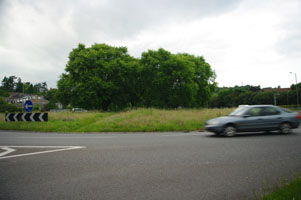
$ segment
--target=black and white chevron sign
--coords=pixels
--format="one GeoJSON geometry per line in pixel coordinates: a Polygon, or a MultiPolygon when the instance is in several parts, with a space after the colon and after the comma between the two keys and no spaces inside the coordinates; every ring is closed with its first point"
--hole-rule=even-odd
{"type": "Polygon", "coordinates": [[[6,113],[5,121],[9,122],[12,121],[30,121],[35,122],[44,121],[48,121],[48,113],[6,113]]]}

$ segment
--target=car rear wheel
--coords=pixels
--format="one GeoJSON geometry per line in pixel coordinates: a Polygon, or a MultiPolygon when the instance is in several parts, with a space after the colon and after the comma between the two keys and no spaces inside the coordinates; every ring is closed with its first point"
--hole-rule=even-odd
{"type": "Polygon", "coordinates": [[[232,125],[227,125],[224,130],[224,135],[228,137],[232,137],[236,135],[237,133],[236,127],[232,125]]]}
{"type": "Polygon", "coordinates": [[[283,123],[282,125],[281,123],[280,130],[282,134],[287,134],[291,133],[292,128],[290,124],[288,123],[283,123]]]}

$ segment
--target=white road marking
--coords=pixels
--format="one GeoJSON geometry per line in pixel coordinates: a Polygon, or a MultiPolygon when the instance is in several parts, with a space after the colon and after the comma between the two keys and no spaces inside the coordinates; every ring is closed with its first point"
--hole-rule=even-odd
{"type": "Polygon", "coordinates": [[[202,135],[199,133],[184,133],[180,134],[176,134],[162,135],[164,137],[177,136],[191,136],[202,135]]]}
{"type": "MultiPolygon", "coordinates": [[[[33,136],[21,137],[23,136],[19,137],[15,137],[15,138],[20,139],[31,139],[29,140],[34,139],[71,139],[69,138],[74,139],[107,139],[116,138],[116,136],[90,136],[92,137],[88,136],[79,136],[75,135],[72,137],[59,136],[61,137],[57,136],[52,136],[54,137],[48,136],[33,136]]],[[[3,136],[5,137],[1,137],[4,138],[13,138],[9,136],[3,136]]],[[[75,134],[77,134],[76,132],[75,134]]]]}
{"type": "MultiPolygon", "coordinates": [[[[38,148],[56,148],[53,150],[40,151],[38,152],[28,153],[15,155],[7,156],[0,156],[0,159],[12,158],[17,157],[33,155],[48,153],[63,151],[72,150],[78,149],[85,148],[84,146],[0,146],[1,149],[6,148],[38,148]],[[57,149],[58,148],[60,149],[57,149]]],[[[6,155],[8,153],[4,154],[6,155]]],[[[16,149],[12,149],[14,150],[16,149]]]]}
{"type": "Polygon", "coordinates": [[[0,157],[1,157],[12,152],[16,151],[16,150],[9,147],[0,147],[0,149],[5,150],[5,152],[0,153],[0,157]]]}

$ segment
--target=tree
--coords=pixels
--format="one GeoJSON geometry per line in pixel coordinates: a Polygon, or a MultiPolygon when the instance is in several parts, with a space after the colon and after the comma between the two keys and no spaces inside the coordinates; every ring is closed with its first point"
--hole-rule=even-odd
{"type": "Polygon", "coordinates": [[[87,109],[117,110],[126,107],[139,106],[167,108],[188,107],[200,107],[208,104],[208,102],[214,91],[216,86],[215,79],[215,75],[210,66],[202,57],[197,57],[187,54],[173,54],[163,49],[156,51],[149,50],[143,53],[141,59],[136,59],[127,54],[127,47],[112,47],[105,44],[94,44],[90,48],[86,48],[83,44],[79,44],[78,47],[72,50],[69,55],[69,60],[66,66],[65,71],[61,76],[57,84],[58,88],[57,97],[64,106],[70,105],[87,109]]]}
{"type": "Polygon", "coordinates": [[[2,88],[7,91],[9,92],[13,92],[15,88],[15,84],[16,86],[15,79],[18,77],[12,76],[8,77],[8,78],[5,76],[2,81],[2,88]]]}
{"type": "Polygon", "coordinates": [[[280,92],[271,90],[269,91],[260,90],[260,86],[249,86],[237,87],[239,86],[232,88],[217,88],[217,92],[213,98],[210,103],[210,107],[235,107],[239,105],[250,105],[267,104],[271,105],[274,104],[274,94],[280,94],[277,97],[277,105],[291,105],[296,103],[296,94],[294,90],[280,92]]]}
{"type": "Polygon", "coordinates": [[[2,89],[0,89],[0,97],[9,97],[9,92],[6,91],[2,89]]]}
{"type": "Polygon", "coordinates": [[[13,104],[10,104],[5,101],[5,100],[0,97],[0,112],[19,112],[20,110],[20,108],[19,108],[13,104]]]}
{"type": "Polygon", "coordinates": [[[45,82],[33,84],[29,82],[23,83],[21,78],[19,77],[12,76],[8,77],[4,77],[4,78],[2,81],[2,89],[7,91],[9,92],[13,92],[34,94],[40,94],[38,95],[44,94],[46,93],[48,89],[47,87],[47,83],[45,82]],[[15,82],[15,79],[17,79],[17,82],[15,82]]]}
{"type": "Polygon", "coordinates": [[[69,60],[65,69],[65,73],[61,75],[60,79],[57,84],[58,88],[57,96],[61,103],[65,106],[69,104],[76,107],[82,107],[86,109],[100,109],[104,110],[113,109],[120,109],[136,102],[136,97],[137,97],[135,89],[136,87],[131,80],[137,78],[137,73],[138,63],[136,59],[128,55],[126,47],[112,47],[105,44],[93,44],[90,48],[86,48],[83,44],[79,44],[78,47],[72,50],[69,55],[69,60]]]}
{"type": "Polygon", "coordinates": [[[15,92],[17,92],[22,93],[24,88],[23,85],[21,78],[18,78],[17,80],[15,92]]]}
{"type": "Polygon", "coordinates": [[[33,84],[32,84],[29,82],[28,82],[25,84],[29,87],[26,88],[26,93],[32,94],[36,94],[34,93],[36,92],[34,87],[33,84]]]}
{"type": "Polygon", "coordinates": [[[57,94],[58,90],[56,89],[51,89],[49,90],[45,93],[44,98],[50,102],[46,105],[46,110],[55,109],[57,108],[56,103],[58,102],[57,98],[57,94]]]}
{"type": "Polygon", "coordinates": [[[209,102],[209,101],[213,95],[215,90],[216,90],[217,83],[215,81],[216,76],[215,72],[211,69],[211,66],[207,63],[203,57],[197,57],[192,55],[186,54],[181,54],[181,56],[183,56],[191,62],[193,63],[194,73],[194,81],[197,85],[198,87],[196,99],[196,105],[197,107],[201,107],[208,106],[209,102]]]}
{"type": "Polygon", "coordinates": [[[173,54],[161,48],[157,51],[148,50],[148,52],[144,52],[140,61],[143,91],[143,97],[144,105],[148,107],[152,106],[164,108],[189,107],[199,107],[204,106],[207,104],[215,89],[215,75],[210,66],[202,57],[197,57],[187,54],[173,54]]]}
{"type": "Polygon", "coordinates": [[[33,93],[36,94],[44,94],[46,93],[48,89],[47,88],[47,83],[45,82],[41,82],[43,83],[37,83],[33,85],[33,93]]]}

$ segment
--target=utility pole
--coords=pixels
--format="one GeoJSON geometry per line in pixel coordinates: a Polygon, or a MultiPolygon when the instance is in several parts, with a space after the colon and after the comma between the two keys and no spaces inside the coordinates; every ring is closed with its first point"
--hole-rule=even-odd
{"type": "MultiPolygon", "coordinates": [[[[23,91],[23,100],[25,96],[24,93],[24,83],[22,81],[23,91]]],[[[23,105],[22,111],[25,112],[24,107],[23,105]]],[[[22,102],[23,102],[23,101],[22,100],[22,102]]]]}

